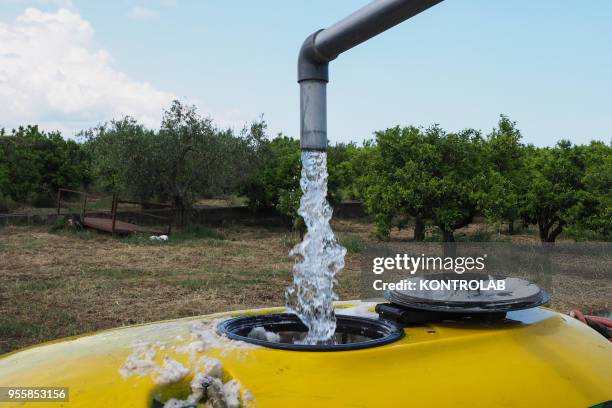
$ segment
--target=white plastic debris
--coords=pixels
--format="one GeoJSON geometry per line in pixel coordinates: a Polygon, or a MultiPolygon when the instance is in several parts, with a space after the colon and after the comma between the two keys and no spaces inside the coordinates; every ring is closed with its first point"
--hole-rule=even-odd
{"type": "Polygon", "coordinates": [[[194,323],[190,328],[192,338],[200,342],[202,352],[212,348],[218,348],[223,350],[222,354],[239,349],[249,349],[258,348],[261,347],[253,344],[235,340],[233,340],[223,335],[219,335],[216,330],[218,324],[226,319],[218,319],[206,322],[200,321],[194,323]]]}
{"type": "Polygon", "coordinates": [[[245,408],[254,407],[255,405],[254,403],[255,399],[253,395],[250,391],[250,390],[243,388],[242,394],[242,398],[243,406],[245,408]]]}
{"type": "Polygon", "coordinates": [[[175,383],[179,381],[189,374],[190,370],[181,363],[166,356],[162,367],[159,367],[154,370],[153,379],[156,384],[161,385],[166,385],[175,383]]]}
{"type": "Polygon", "coordinates": [[[240,396],[241,384],[236,380],[230,380],[223,385],[223,393],[227,408],[240,408],[240,396]]]}
{"type": "Polygon", "coordinates": [[[206,408],[228,408],[223,389],[223,383],[220,379],[211,377],[204,377],[203,388],[205,389],[206,403],[206,408]]]}
{"type": "Polygon", "coordinates": [[[183,408],[185,407],[187,402],[185,401],[174,398],[170,399],[165,403],[163,407],[166,408],[183,408]]]}
{"type": "Polygon", "coordinates": [[[164,242],[168,241],[169,237],[167,235],[163,235],[155,236],[157,235],[153,235],[149,237],[149,240],[153,242],[164,242]]]}
{"type": "Polygon", "coordinates": [[[190,354],[190,361],[192,364],[198,354],[204,352],[205,350],[203,343],[200,341],[195,341],[186,345],[180,346],[175,347],[175,351],[180,354],[190,354]]]}
{"type": "Polygon", "coordinates": [[[207,356],[203,356],[198,362],[196,369],[197,371],[205,376],[215,377],[215,378],[223,379],[223,367],[222,363],[218,360],[207,356]]]}
{"type": "Polygon", "coordinates": [[[185,402],[192,404],[196,404],[202,400],[205,396],[205,392],[204,385],[206,381],[206,376],[204,373],[198,372],[194,377],[190,383],[190,385],[192,392],[188,397],[185,402]]]}
{"type": "MultiPolygon", "coordinates": [[[[191,372],[194,376],[190,383],[192,392],[186,400],[171,398],[164,404],[164,408],[182,408],[195,405],[206,401],[206,407],[215,407],[234,408],[254,406],[254,398],[250,391],[241,387],[239,381],[230,379],[224,383],[224,367],[220,360],[201,354],[212,348],[223,348],[223,354],[233,350],[258,348],[258,346],[248,343],[232,340],[227,337],[217,333],[216,328],[222,319],[210,321],[200,321],[193,324],[191,328],[191,342],[176,347],[159,342],[151,343],[144,341],[137,341],[131,347],[133,351],[119,371],[124,378],[132,376],[143,376],[149,374],[155,383],[162,386],[178,382],[185,379],[191,372]],[[189,355],[189,360],[186,366],[168,356],[171,352],[189,355]],[[155,360],[159,361],[158,356],[164,361],[160,367],[155,360]]],[[[267,332],[261,328],[264,336],[278,334],[267,332]]],[[[175,341],[184,340],[179,336],[175,336],[175,341]]]]}
{"type": "Polygon", "coordinates": [[[157,353],[158,345],[140,341],[141,342],[136,342],[132,345],[133,351],[119,371],[123,378],[127,378],[131,376],[143,376],[151,372],[157,365],[154,359],[157,353]]]}
{"type": "Polygon", "coordinates": [[[260,327],[255,327],[248,333],[247,337],[253,339],[274,342],[280,342],[280,338],[279,334],[274,332],[268,331],[263,327],[259,326],[260,327]]]}

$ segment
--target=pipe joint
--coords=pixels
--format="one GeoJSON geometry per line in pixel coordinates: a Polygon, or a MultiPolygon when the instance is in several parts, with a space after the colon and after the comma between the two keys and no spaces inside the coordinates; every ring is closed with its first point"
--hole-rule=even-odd
{"type": "Polygon", "coordinates": [[[329,80],[329,75],[328,70],[329,62],[335,58],[328,58],[317,50],[315,43],[316,37],[322,30],[318,30],[307,37],[302,46],[299,53],[298,64],[298,82],[309,80],[313,80],[322,81],[327,83],[329,80]]]}

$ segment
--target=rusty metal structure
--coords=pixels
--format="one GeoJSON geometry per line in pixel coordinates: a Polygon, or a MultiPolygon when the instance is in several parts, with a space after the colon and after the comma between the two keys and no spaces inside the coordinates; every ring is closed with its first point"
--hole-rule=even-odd
{"type": "Polygon", "coordinates": [[[62,197],[66,193],[79,195],[83,197],[80,214],[80,222],[83,227],[89,228],[115,235],[126,235],[134,233],[171,234],[174,218],[174,206],[162,203],[144,202],[120,199],[118,194],[112,194],[111,207],[110,211],[106,210],[93,210],[88,213],[87,205],[93,200],[97,200],[105,198],[84,192],[63,188],[59,188],[57,195],[57,215],[74,215],[74,213],[62,213],[62,197]],[[145,227],[132,222],[128,222],[117,219],[119,213],[118,208],[120,204],[128,204],[141,206],[140,210],[130,210],[130,213],[134,213],[154,219],[167,227],[163,230],[145,227]],[[155,207],[169,210],[170,214],[168,216],[164,216],[157,214],[153,214],[142,209],[144,207],[155,207]],[[100,216],[107,213],[108,217],[100,216]]]}

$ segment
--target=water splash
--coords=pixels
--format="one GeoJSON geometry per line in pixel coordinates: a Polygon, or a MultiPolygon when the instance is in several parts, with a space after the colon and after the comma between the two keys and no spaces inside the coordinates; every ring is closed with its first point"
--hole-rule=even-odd
{"type": "Polygon", "coordinates": [[[288,308],[296,313],[309,330],[307,336],[302,342],[306,344],[319,344],[332,341],[337,326],[333,308],[333,301],[338,299],[333,289],[336,273],[343,269],[346,249],[339,245],[330,225],[333,210],[327,201],[327,165],[325,152],[305,151],[302,154],[302,171],[300,184],[303,192],[298,213],[304,219],[307,229],[304,240],[290,251],[290,255],[298,257],[293,268],[294,278],[293,285],[287,289],[285,295],[288,308]]]}

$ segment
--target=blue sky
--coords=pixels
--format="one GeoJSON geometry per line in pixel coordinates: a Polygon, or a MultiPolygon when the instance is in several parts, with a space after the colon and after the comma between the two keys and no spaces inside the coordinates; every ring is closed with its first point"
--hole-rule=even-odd
{"type": "MultiPolygon", "coordinates": [[[[373,131],[396,125],[429,125],[436,122],[449,131],[471,126],[489,132],[502,112],[518,122],[526,142],[550,146],[562,137],[581,144],[596,138],[608,142],[612,139],[612,1],[539,0],[535,1],[448,0],[345,54],[332,63],[329,89],[329,138],[333,141],[361,141],[370,137],[373,131]]],[[[281,132],[297,138],[299,130],[298,88],[295,71],[297,51],[306,34],[331,24],[367,2],[362,0],[190,0],[110,1],[58,0],[0,0],[0,38],[3,31],[19,36],[23,27],[49,23],[44,16],[65,8],[73,14],[57,20],[57,24],[89,23],[91,31],[62,35],[53,43],[60,54],[64,43],[80,35],[87,37],[75,45],[89,52],[78,65],[87,70],[82,75],[72,69],[60,69],[66,84],[46,91],[47,98],[36,98],[37,86],[48,87],[55,77],[45,74],[44,80],[3,81],[0,65],[0,100],[19,93],[18,81],[33,95],[6,111],[0,110],[0,126],[10,127],[28,120],[68,133],[109,119],[119,113],[141,115],[152,126],[168,98],[176,96],[196,104],[202,113],[216,119],[221,125],[238,127],[264,113],[272,134],[281,132]],[[29,6],[43,14],[30,14],[28,21],[16,22],[29,6]],[[64,110],[58,94],[72,105],[64,110]],[[81,77],[78,87],[71,82],[73,77],[81,77]],[[93,72],[89,81],[86,72],[93,72]]],[[[32,34],[6,56],[30,45],[40,29],[32,34]]],[[[52,72],[56,61],[50,50],[50,57],[31,65],[47,64],[52,72]]],[[[38,77],[39,72],[15,69],[13,75],[38,77]]]]}

